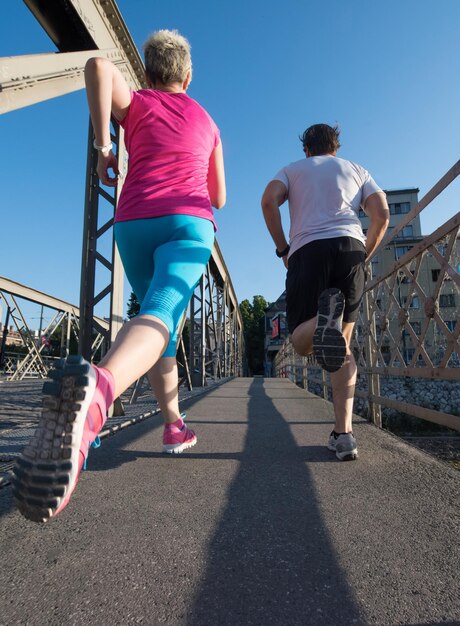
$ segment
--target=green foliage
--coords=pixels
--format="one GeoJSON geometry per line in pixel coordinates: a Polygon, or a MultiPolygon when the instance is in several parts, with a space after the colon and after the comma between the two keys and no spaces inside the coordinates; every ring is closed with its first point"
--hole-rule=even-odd
{"type": "MultiPolygon", "coordinates": [[[[45,347],[44,354],[48,354],[51,356],[61,356],[61,342],[63,341],[64,345],[66,344],[67,330],[67,321],[65,320],[59,327],[54,330],[50,338],[52,347],[48,351],[45,347]],[[62,340],[62,336],[64,333],[64,340],[62,340]]],[[[78,339],[72,329],[70,334],[69,349],[69,354],[78,354],[78,339]]]]}
{"type": "Polygon", "coordinates": [[[9,344],[11,345],[5,345],[5,353],[26,354],[27,354],[27,348],[23,345],[13,345],[9,344]]]}
{"type": "Polygon", "coordinates": [[[127,311],[127,315],[130,319],[134,317],[139,313],[140,309],[140,304],[134,292],[131,292],[129,300],[127,304],[128,308],[127,311]]]}
{"type": "Polygon", "coordinates": [[[240,311],[243,319],[246,354],[249,370],[252,375],[264,374],[264,351],[265,329],[265,311],[269,305],[263,296],[257,295],[253,297],[252,305],[247,299],[240,302],[240,311]]]}

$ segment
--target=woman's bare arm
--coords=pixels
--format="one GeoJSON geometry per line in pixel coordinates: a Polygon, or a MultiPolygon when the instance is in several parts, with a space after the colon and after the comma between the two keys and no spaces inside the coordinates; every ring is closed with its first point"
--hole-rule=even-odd
{"type": "Polygon", "coordinates": [[[222,144],[220,141],[211,155],[209,162],[208,177],[207,181],[209,194],[212,206],[218,209],[222,208],[225,204],[226,200],[226,189],[224,165],[222,144]]]}
{"type": "MultiPolygon", "coordinates": [[[[124,118],[129,108],[131,100],[131,92],[124,78],[116,66],[106,59],[99,57],[92,57],[85,65],[85,80],[88,102],[95,138],[96,146],[107,146],[111,144],[110,131],[110,120],[112,113],[119,122],[124,118]]],[[[117,159],[111,151],[103,153],[99,151],[97,171],[102,183],[109,186],[116,186],[118,177],[111,177],[107,170],[112,169],[118,175],[117,159]]]]}

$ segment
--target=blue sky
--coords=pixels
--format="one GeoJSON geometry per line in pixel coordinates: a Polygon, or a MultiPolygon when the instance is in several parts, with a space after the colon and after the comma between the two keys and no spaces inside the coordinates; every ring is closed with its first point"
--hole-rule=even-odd
{"type": "MultiPolygon", "coordinates": [[[[221,129],[227,173],[228,199],[226,207],[217,213],[218,239],[240,300],[260,294],[273,302],[284,289],[285,272],[263,223],[259,200],[266,184],[281,166],[303,157],[298,136],[308,125],[320,122],[340,124],[342,148],[338,155],[364,165],[384,189],[420,187],[420,199],[459,158],[460,118],[459,112],[460,92],[457,64],[460,54],[460,2],[456,0],[386,0],[380,3],[367,0],[286,0],[282,3],[266,0],[200,1],[118,0],[119,9],[139,50],[148,34],[160,28],[176,28],[191,41],[195,76],[188,93],[206,107],[221,129]]],[[[77,304],[79,292],[88,113],[84,91],[79,92],[0,116],[0,182],[1,186],[0,275],[77,304]]],[[[55,51],[55,47],[22,1],[4,0],[0,28],[0,57],[55,51]]],[[[422,232],[427,235],[459,210],[460,188],[458,180],[422,216],[422,232]]],[[[31,317],[39,316],[39,307],[29,306],[26,313],[31,317]]]]}

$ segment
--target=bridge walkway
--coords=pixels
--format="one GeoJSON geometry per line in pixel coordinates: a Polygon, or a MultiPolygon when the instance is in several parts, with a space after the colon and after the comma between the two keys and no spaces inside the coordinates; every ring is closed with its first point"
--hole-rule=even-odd
{"type": "Polygon", "coordinates": [[[354,428],[361,453],[358,462],[340,463],[324,445],[333,424],[331,404],[296,387],[286,379],[233,379],[186,403],[187,419],[200,438],[197,446],[182,456],[172,457],[161,454],[161,421],[158,415],[105,439],[100,450],[93,452],[72,502],[62,516],[42,526],[25,521],[11,506],[11,488],[0,489],[0,625],[168,624],[193,626],[248,625],[411,625],[460,624],[458,522],[459,472],[357,417],[354,428]]]}

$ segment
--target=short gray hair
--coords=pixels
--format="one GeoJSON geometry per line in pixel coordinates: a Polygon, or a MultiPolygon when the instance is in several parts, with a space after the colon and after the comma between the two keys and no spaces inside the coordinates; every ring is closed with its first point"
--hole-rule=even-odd
{"type": "Polygon", "coordinates": [[[147,75],[154,84],[158,81],[166,85],[171,83],[178,82],[183,83],[189,71],[191,76],[192,64],[190,51],[191,47],[187,39],[180,34],[177,30],[160,30],[151,34],[144,44],[143,48],[147,75]]]}

